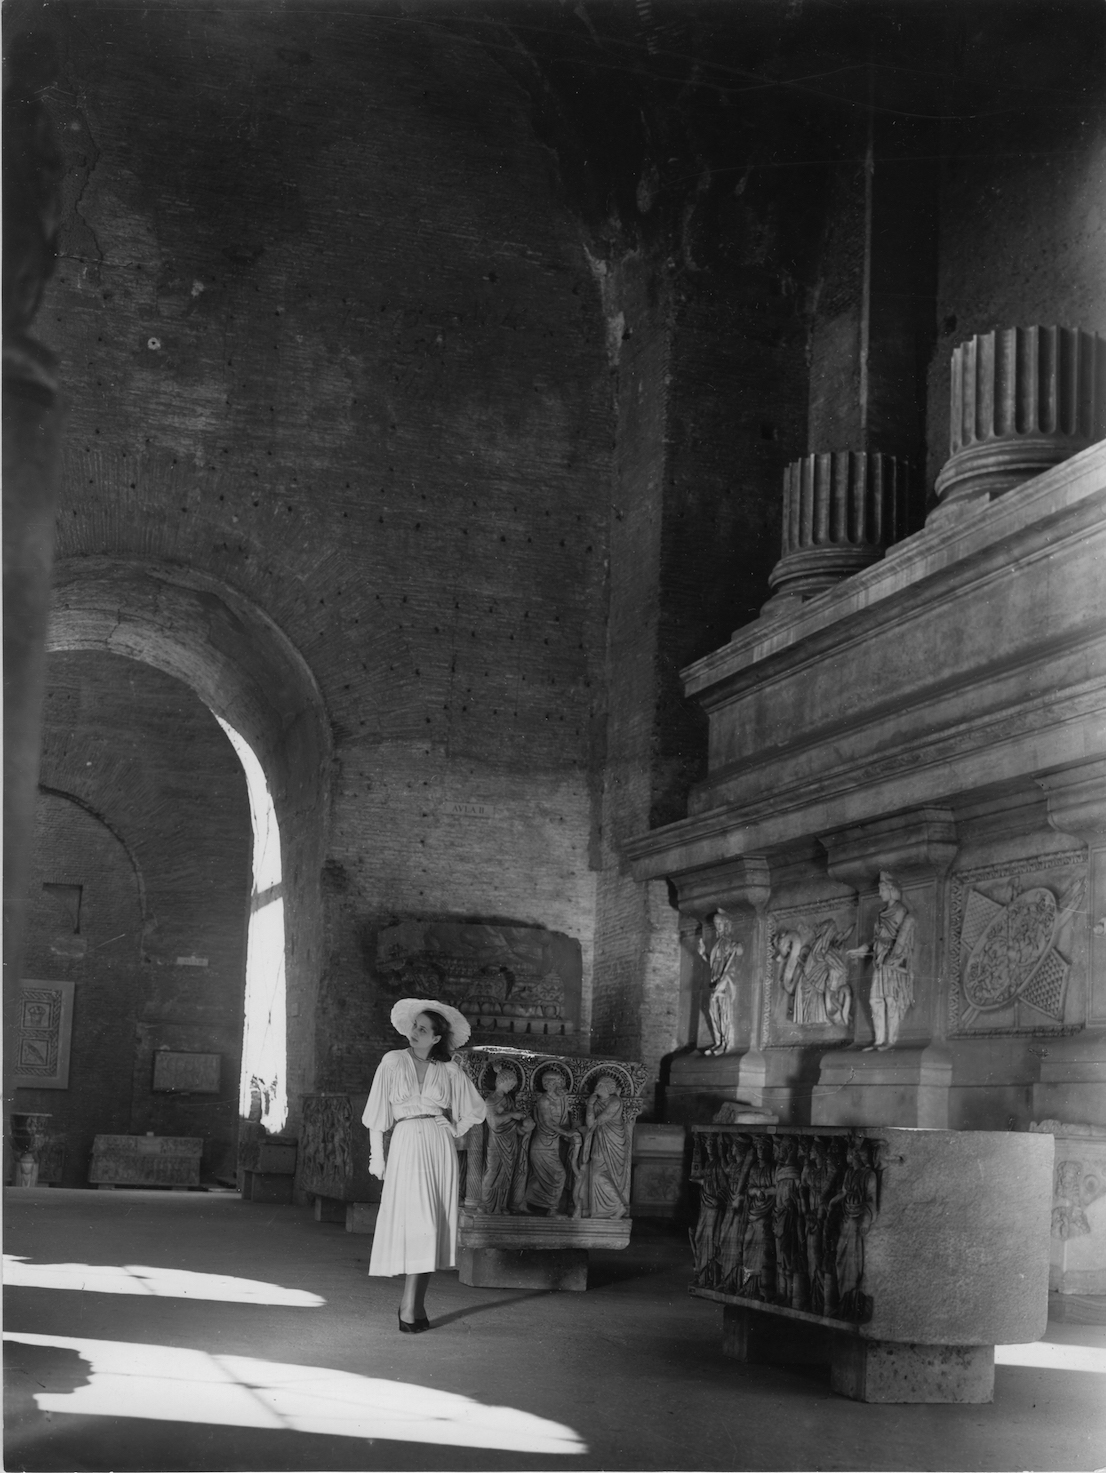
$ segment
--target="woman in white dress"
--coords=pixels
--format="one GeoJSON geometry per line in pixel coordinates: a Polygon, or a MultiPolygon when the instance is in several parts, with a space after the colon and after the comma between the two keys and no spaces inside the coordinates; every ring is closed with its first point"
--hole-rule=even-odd
{"type": "Polygon", "coordinates": [[[459,1011],[438,1001],[410,998],[397,1001],[391,1012],[392,1025],[408,1038],[408,1047],[386,1053],[377,1069],[362,1120],[370,1132],[370,1172],[384,1183],[370,1260],[369,1275],[406,1275],[399,1313],[399,1330],[414,1334],[430,1327],[425,1312],[425,1294],[431,1272],[455,1266],[459,1206],[457,1140],[486,1116],[485,1102],[450,1055],[469,1038],[470,1026],[459,1011]],[[383,1136],[390,1128],[393,1133],[385,1168],[383,1136]]]}

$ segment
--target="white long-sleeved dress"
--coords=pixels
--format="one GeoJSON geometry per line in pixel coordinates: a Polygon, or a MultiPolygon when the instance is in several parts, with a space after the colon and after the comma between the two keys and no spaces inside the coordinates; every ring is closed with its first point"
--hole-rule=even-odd
{"type": "Polygon", "coordinates": [[[486,1117],[485,1102],[457,1064],[430,1061],[420,1090],[411,1053],[406,1048],[385,1054],[375,1074],[362,1122],[371,1132],[374,1153],[382,1153],[382,1133],[394,1126],[369,1264],[370,1276],[420,1273],[455,1267],[458,1220],[458,1172],[455,1140],[486,1117]],[[447,1131],[431,1117],[445,1114],[451,1125],[447,1131]]]}

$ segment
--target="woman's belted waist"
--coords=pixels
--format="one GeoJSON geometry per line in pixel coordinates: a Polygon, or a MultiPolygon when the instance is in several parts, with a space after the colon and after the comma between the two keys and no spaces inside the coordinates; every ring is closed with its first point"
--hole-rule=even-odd
{"type": "Polygon", "coordinates": [[[412,1116],[402,1117],[397,1117],[396,1124],[403,1123],[409,1120],[417,1120],[443,1118],[440,1113],[425,1113],[412,1116]]]}

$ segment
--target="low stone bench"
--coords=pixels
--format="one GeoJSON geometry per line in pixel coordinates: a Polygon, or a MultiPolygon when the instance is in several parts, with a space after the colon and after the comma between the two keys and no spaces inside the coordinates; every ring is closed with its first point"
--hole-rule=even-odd
{"type": "Polygon", "coordinates": [[[696,1127],[692,1176],[701,1189],[692,1295],[723,1304],[723,1354],[746,1361],[829,1362],[832,1389],[853,1399],[876,1402],[987,1402],[993,1399],[995,1344],[1035,1341],[1047,1322],[1052,1164],[1052,1139],[1024,1134],[889,1128],[839,1129],[752,1125],[696,1127]]]}

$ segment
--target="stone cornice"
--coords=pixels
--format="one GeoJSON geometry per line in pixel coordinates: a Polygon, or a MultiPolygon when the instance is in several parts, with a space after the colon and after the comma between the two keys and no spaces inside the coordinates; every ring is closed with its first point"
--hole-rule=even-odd
{"type": "Polygon", "coordinates": [[[1103,441],[995,502],[966,508],[959,517],[897,543],[879,564],[844,581],[839,587],[810,602],[792,617],[751,625],[737,632],[730,643],[681,671],[686,696],[696,697],[707,710],[753,685],[802,665],[911,613],[962,588],[969,588],[1008,569],[1012,554],[1020,560],[1056,551],[1060,542],[1078,537],[1106,516],[1106,445],[1103,441]]]}

